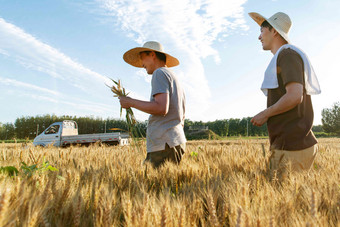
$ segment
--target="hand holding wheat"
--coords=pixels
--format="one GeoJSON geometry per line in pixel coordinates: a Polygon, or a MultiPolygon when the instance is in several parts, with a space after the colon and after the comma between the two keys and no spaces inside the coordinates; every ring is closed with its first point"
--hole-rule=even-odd
{"type": "MultiPolygon", "coordinates": [[[[127,97],[128,93],[125,92],[125,87],[124,89],[121,85],[121,81],[119,79],[118,82],[112,79],[111,79],[116,86],[112,85],[113,86],[109,86],[112,92],[115,94],[114,97],[127,97]]],[[[132,128],[136,123],[136,120],[133,112],[131,108],[127,108],[126,111],[126,119],[129,130],[130,132],[132,128]]],[[[120,117],[122,114],[122,106],[120,109],[120,117]]]]}

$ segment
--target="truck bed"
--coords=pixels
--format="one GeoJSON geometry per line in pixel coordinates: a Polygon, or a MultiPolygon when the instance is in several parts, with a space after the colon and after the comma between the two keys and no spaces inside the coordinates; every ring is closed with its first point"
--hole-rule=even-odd
{"type": "Polygon", "coordinates": [[[85,134],[66,136],[62,136],[61,140],[61,144],[63,145],[74,144],[85,144],[94,143],[98,141],[105,143],[112,144],[118,144],[120,140],[120,139],[124,139],[128,138],[128,135],[119,133],[100,133],[96,134],[85,134]]]}

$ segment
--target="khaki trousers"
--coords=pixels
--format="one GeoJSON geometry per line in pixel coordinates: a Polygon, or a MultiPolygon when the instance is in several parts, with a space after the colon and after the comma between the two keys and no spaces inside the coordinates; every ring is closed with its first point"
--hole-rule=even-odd
{"type": "Polygon", "coordinates": [[[308,171],[309,171],[313,163],[318,151],[318,149],[317,145],[313,145],[313,146],[305,149],[296,151],[276,150],[272,150],[272,153],[269,160],[271,175],[275,172],[276,172],[278,176],[283,175],[285,175],[289,170],[293,172],[308,171]]]}

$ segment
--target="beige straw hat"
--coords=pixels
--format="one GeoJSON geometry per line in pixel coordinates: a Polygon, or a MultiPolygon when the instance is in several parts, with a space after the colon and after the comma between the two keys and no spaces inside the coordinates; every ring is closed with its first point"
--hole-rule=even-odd
{"type": "Polygon", "coordinates": [[[284,13],[280,12],[276,13],[268,19],[257,13],[253,12],[252,11],[249,15],[255,22],[261,26],[264,21],[266,21],[284,38],[289,44],[290,42],[288,35],[289,31],[292,25],[292,23],[288,15],[284,13]]]}
{"type": "Polygon", "coordinates": [[[131,49],[124,54],[123,57],[124,61],[133,66],[142,68],[143,67],[141,59],[139,54],[144,51],[154,51],[162,53],[166,55],[166,66],[169,67],[173,67],[179,65],[179,63],[178,59],[164,52],[164,49],[162,45],[158,42],[153,41],[149,41],[144,44],[143,47],[138,47],[131,49]]]}

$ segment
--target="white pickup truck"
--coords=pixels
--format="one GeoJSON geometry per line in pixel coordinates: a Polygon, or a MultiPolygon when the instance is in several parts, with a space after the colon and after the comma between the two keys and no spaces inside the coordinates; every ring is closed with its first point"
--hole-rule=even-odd
{"type": "Polygon", "coordinates": [[[68,146],[72,144],[82,144],[87,145],[98,142],[108,144],[117,145],[121,145],[121,146],[129,144],[129,138],[128,134],[123,134],[119,132],[115,133],[106,133],[88,134],[84,134],[78,135],[78,126],[76,122],[71,120],[65,120],[61,122],[56,122],[51,125],[39,135],[34,139],[33,144],[36,146],[46,146],[52,144],[55,146],[60,147],[68,146]]]}

